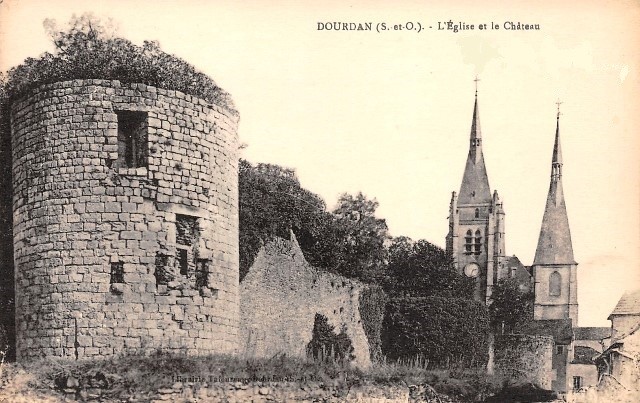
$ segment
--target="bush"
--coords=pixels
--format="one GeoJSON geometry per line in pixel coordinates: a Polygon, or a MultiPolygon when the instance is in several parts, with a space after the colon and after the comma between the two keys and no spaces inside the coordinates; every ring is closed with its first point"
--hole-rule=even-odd
{"type": "Polygon", "coordinates": [[[353,354],[354,349],[351,340],[347,335],[344,327],[339,334],[335,334],[333,326],[329,324],[326,316],[316,313],[315,318],[312,339],[307,346],[307,355],[315,360],[322,361],[349,362],[355,358],[353,354]]]}
{"type": "Polygon", "coordinates": [[[388,299],[381,286],[370,285],[362,291],[359,297],[359,310],[364,331],[367,337],[370,353],[370,357],[373,362],[381,361],[382,355],[382,328],[386,305],[388,299]]]}
{"type": "Polygon", "coordinates": [[[518,281],[514,278],[500,279],[497,284],[493,287],[491,298],[491,303],[488,308],[491,322],[495,329],[502,329],[502,333],[507,333],[518,332],[528,323],[533,320],[534,293],[528,290],[524,291],[519,288],[518,281]]]}
{"type": "Polygon", "coordinates": [[[434,297],[409,297],[392,299],[388,305],[383,324],[382,350],[387,358],[393,360],[407,360],[418,359],[424,362],[424,367],[450,367],[453,363],[467,366],[484,365],[486,361],[488,348],[489,321],[486,309],[481,303],[467,299],[434,297]]]}
{"type": "Polygon", "coordinates": [[[114,37],[108,32],[109,28],[90,14],[85,14],[80,17],[73,16],[66,31],[60,31],[50,19],[44,23],[57,49],[52,53],[46,52],[37,58],[28,58],[20,65],[11,69],[8,73],[6,88],[11,100],[19,97],[42,84],[77,79],[98,79],[117,80],[127,83],[141,83],[166,89],[180,91],[206,100],[235,112],[235,108],[229,94],[223,90],[210,78],[179,57],[163,52],[156,41],[145,41],[143,46],[135,45],[126,39],[114,37]]]}

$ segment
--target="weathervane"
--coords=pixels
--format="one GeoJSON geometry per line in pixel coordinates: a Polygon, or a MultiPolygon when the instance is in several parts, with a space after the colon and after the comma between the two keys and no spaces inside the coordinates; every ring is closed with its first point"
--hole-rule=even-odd
{"type": "Polygon", "coordinates": [[[475,80],[474,78],[475,86],[475,93],[476,97],[478,93],[478,81],[480,81],[480,79],[479,79],[477,74],[475,80]]]}

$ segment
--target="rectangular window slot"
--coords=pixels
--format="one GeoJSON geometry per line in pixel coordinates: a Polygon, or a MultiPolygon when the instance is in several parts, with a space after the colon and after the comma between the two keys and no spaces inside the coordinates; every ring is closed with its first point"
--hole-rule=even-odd
{"type": "Polygon", "coordinates": [[[176,250],[177,254],[177,260],[179,268],[180,273],[181,275],[188,276],[189,271],[188,256],[188,250],[186,249],[178,249],[176,250]]]}
{"type": "Polygon", "coordinates": [[[155,260],[155,270],[154,274],[156,282],[156,285],[167,285],[171,280],[169,272],[168,263],[168,256],[158,253],[157,252],[155,260]]]}
{"type": "Polygon", "coordinates": [[[187,246],[191,246],[194,242],[196,238],[198,230],[198,224],[197,217],[190,216],[186,215],[176,214],[176,243],[187,246]]]}
{"type": "Polygon", "coordinates": [[[111,284],[118,283],[124,283],[124,263],[122,262],[112,262],[111,264],[110,281],[111,284]]]}
{"type": "Polygon", "coordinates": [[[118,128],[118,158],[114,168],[132,168],[145,167],[148,165],[147,160],[148,147],[147,124],[147,113],[138,111],[115,111],[117,116],[118,128]]]}
{"type": "Polygon", "coordinates": [[[208,259],[197,259],[196,266],[196,287],[199,288],[208,286],[208,276],[209,272],[210,260],[208,259]]]}

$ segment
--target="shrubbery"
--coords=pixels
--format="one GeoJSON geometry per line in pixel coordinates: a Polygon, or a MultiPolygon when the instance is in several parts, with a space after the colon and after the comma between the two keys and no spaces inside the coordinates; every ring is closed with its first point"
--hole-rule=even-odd
{"type": "Polygon", "coordinates": [[[382,357],[382,328],[385,311],[385,307],[388,300],[387,296],[380,286],[370,285],[362,291],[359,297],[359,309],[362,325],[367,338],[370,351],[370,357],[373,362],[378,362],[382,357]]]}
{"type": "Polygon", "coordinates": [[[460,274],[454,266],[452,256],[441,248],[425,240],[414,241],[407,237],[395,237],[389,247],[389,258],[385,290],[390,295],[408,297],[422,297],[431,296],[465,298],[472,298],[475,280],[460,274]]]}
{"type": "Polygon", "coordinates": [[[10,98],[15,98],[42,84],[77,79],[102,79],[117,80],[128,83],[141,83],[166,89],[180,91],[206,100],[235,112],[235,108],[229,94],[223,90],[210,78],[179,57],[163,52],[156,41],[145,41],[141,47],[125,39],[113,37],[103,23],[88,14],[79,17],[74,16],[71,20],[67,31],[59,30],[52,21],[44,21],[48,31],[56,47],[54,54],[46,52],[37,58],[28,58],[20,65],[11,69],[8,73],[6,88],[10,98]]]}
{"type": "Polygon", "coordinates": [[[428,297],[409,297],[407,298],[395,298],[388,304],[383,326],[383,353],[389,360],[411,359],[417,357],[425,361],[427,367],[441,367],[456,363],[472,366],[485,364],[488,349],[487,338],[489,331],[489,321],[486,309],[481,303],[471,300],[456,298],[428,297]]]}
{"type": "Polygon", "coordinates": [[[518,281],[514,278],[500,279],[494,286],[491,297],[491,303],[488,307],[492,325],[501,333],[508,333],[517,332],[528,323],[533,320],[534,293],[529,290],[520,290],[518,281]]]}
{"type": "Polygon", "coordinates": [[[329,324],[326,316],[316,313],[315,318],[312,339],[307,346],[307,355],[314,360],[323,361],[348,362],[352,361],[355,357],[353,354],[354,349],[351,340],[346,333],[345,328],[341,329],[340,333],[336,334],[333,326],[329,324]]]}

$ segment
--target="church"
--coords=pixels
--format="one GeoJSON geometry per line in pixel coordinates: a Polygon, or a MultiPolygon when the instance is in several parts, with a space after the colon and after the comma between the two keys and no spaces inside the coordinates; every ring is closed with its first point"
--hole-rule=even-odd
{"type": "Polygon", "coordinates": [[[446,239],[446,249],[453,257],[455,266],[459,272],[475,280],[474,299],[490,305],[493,287],[502,279],[515,278],[521,290],[534,290],[534,319],[526,330],[527,334],[554,337],[552,388],[558,392],[565,393],[579,389],[597,381],[597,369],[587,357],[603,351],[598,340],[607,336],[608,328],[578,328],[577,263],[574,258],[567,209],[564,198],[562,182],[562,170],[563,164],[560,140],[560,114],[558,109],[554,144],[551,163],[550,183],[534,260],[532,266],[524,266],[516,256],[508,256],[505,249],[505,210],[497,191],[491,191],[483,154],[477,92],[476,88],[467,159],[459,192],[453,192],[449,209],[449,229],[446,239]]]}

